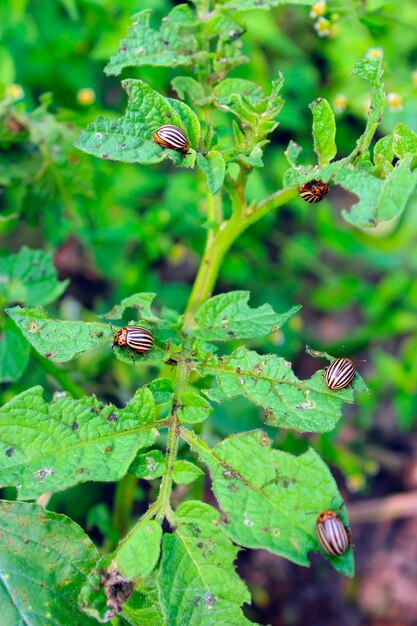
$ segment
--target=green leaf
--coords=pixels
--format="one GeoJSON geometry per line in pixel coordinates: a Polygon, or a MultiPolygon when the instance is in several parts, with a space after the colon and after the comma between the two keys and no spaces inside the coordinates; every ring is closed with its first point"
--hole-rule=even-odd
{"type": "Polygon", "coordinates": [[[114,120],[107,120],[99,118],[82,132],[76,146],[82,150],[92,155],[107,159],[131,163],[152,164],[157,163],[167,158],[171,159],[175,165],[185,167],[194,167],[196,154],[193,148],[197,148],[200,137],[200,125],[197,117],[187,105],[179,101],[163,97],[144,82],[139,80],[126,80],[121,83],[128,95],[129,100],[125,117],[114,120]],[[173,124],[181,128],[189,138],[191,147],[185,156],[174,150],[163,148],[152,139],[153,135],[158,128],[167,123],[173,124]]]}
{"type": "MultiPolygon", "coordinates": [[[[327,466],[311,448],[299,457],[272,449],[272,442],[261,430],[229,436],[212,450],[198,445],[194,447],[209,468],[212,477],[214,493],[226,517],[228,533],[235,542],[245,547],[266,549],[303,566],[309,566],[308,554],[310,550],[319,551],[319,546],[315,532],[315,526],[318,515],[327,509],[336,510],[343,503],[335,482],[327,466]]],[[[353,575],[354,568],[353,553],[351,547],[343,557],[333,557],[322,553],[337,570],[349,576],[353,575]]],[[[343,523],[347,526],[347,517],[342,509],[341,516],[343,523]]]]}
{"type": "Polygon", "coordinates": [[[193,463],[185,460],[178,460],[174,462],[173,470],[173,474],[172,474],[174,482],[178,484],[188,484],[194,481],[204,475],[204,472],[197,466],[193,463]]]}
{"type": "Polygon", "coordinates": [[[176,527],[173,533],[164,535],[162,560],[159,581],[160,599],[167,624],[171,626],[212,626],[216,624],[231,626],[243,626],[251,623],[244,616],[240,608],[243,603],[251,600],[245,585],[236,574],[233,566],[238,550],[227,536],[222,525],[219,513],[212,507],[202,502],[190,501],[181,504],[176,513],[176,527]]]}
{"type": "Polygon", "coordinates": [[[376,58],[367,58],[357,61],[351,73],[360,77],[370,82],[373,88],[371,92],[371,101],[369,109],[367,122],[365,130],[357,142],[356,152],[360,154],[366,152],[377,129],[383,118],[385,106],[385,99],[384,86],[382,82],[383,69],[382,66],[382,57],[376,58]]]}
{"type": "Polygon", "coordinates": [[[86,582],[81,590],[79,598],[79,604],[86,613],[101,622],[107,622],[122,609],[124,603],[134,590],[134,579],[147,577],[152,573],[159,559],[162,530],[160,524],[155,521],[142,518],[119,544],[115,551],[102,557],[90,573],[86,582]]]}
{"type": "Polygon", "coordinates": [[[142,454],[138,454],[132,463],[129,468],[129,472],[141,479],[152,480],[162,476],[166,470],[166,465],[163,453],[159,450],[151,450],[142,454]]]}
{"type": "Polygon", "coordinates": [[[347,221],[355,226],[368,228],[374,226],[380,221],[393,219],[402,213],[417,183],[417,171],[410,172],[410,167],[413,156],[409,155],[399,162],[386,179],[382,180],[373,176],[364,170],[357,169],[352,166],[346,165],[339,169],[334,176],[334,181],[358,196],[360,201],[351,207],[350,212],[343,210],[342,215],[347,221]]]}
{"type": "Polygon", "coordinates": [[[152,10],[145,10],[132,16],[132,25],[129,29],[127,38],[121,41],[118,53],[112,57],[105,69],[105,73],[109,75],[119,75],[125,67],[140,67],[146,65],[175,67],[182,65],[189,65],[193,63],[193,55],[198,49],[197,39],[191,34],[187,33],[187,29],[196,25],[196,19],[192,10],[187,5],[183,4],[174,8],[163,20],[159,31],[153,30],[149,24],[152,10]]]}
{"type": "Polygon", "coordinates": [[[68,361],[86,350],[100,345],[107,344],[113,340],[113,332],[108,324],[87,322],[66,321],[50,319],[46,311],[41,306],[31,309],[18,307],[6,309],[7,313],[23,333],[26,338],[35,350],[50,360],[56,362],[68,361]]]}
{"type": "Polygon", "coordinates": [[[16,396],[0,409],[0,466],[1,486],[18,486],[19,499],[35,498],[46,491],[56,492],[79,483],[89,481],[118,481],[125,475],[139,448],[152,446],[158,435],[155,406],[151,392],[146,388],[139,389],[124,409],[117,409],[111,404],[103,405],[94,397],[87,397],[77,400],[64,397],[48,404],[43,397],[43,390],[38,385],[16,396]]]}
{"type": "Polygon", "coordinates": [[[375,160],[378,156],[382,158],[391,163],[394,158],[393,140],[393,136],[394,135],[390,134],[378,140],[375,145],[374,150],[374,158],[375,160]]]}
{"type": "Polygon", "coordinates": [[[132,308],[138,311],[138,319],[152,324],[156,323],[160,324],[160,319],[152,312],[151,307],[156,295],[155,293],[136,293],[122,300],[120,304],[115,306],[107,313],[100,316],[105,319],[122,319],[125,309],[132,308]]]}
{"type": "Polygon", "coordinates": [[[65,290],[68,284],[68,280],[60,282],[57,279],[57,273],[53,263],[53,253],[40,250],[32,250],[24,246],[18,253],[4,257],[0,257],[0,300],[4,303],[20,303],[32,306],[49,303],[57,299],[65,290]]]}
{"type": "Polygon", "coordinates": [[[197,165],[204,174],[207,180],[207,184],[211,193],[214,195],[220,191],[223,185],[226,169],[225,161],[222,153],[215,150],[211,150],[205,154],[199,153],[197,156],[197,165]]]}
{"type": "Polygon", "coordinates": [[[337,150],[335,141],[336,129],[335,117],[332,109],[327,100],[323,98],[319,98],[309,105],[313,116],[313,133],[314,149],[318,157],[318,161],[320,166],[326,165],[335,157],[337,150]]]}
{"type": "Polygon", "coordinates": [[[196,80],[190,77],[184,76],[177,76],[171,82],[172,86],[177,93],[181,100],[185,100],[187,94],[195,106],[206,106],[210,101],[212,97],[206,96],[203,86],[196,80]]]}
{"type": "Polygon", "coordinates": [[[284,154],[287,160],[291,167],[295,167],[297,166],[298,158],[301,152],[302,152],[302,148],[297,144],[293,141],[291,140],[288,145],[287,149],[285,150],[284,154]]]}
{"type": "Polygon", "coordinates": [[[79,611],[77,607],[77,599],[81,586],[84,582],[89,570],[93,567],[100,555],[88,537],[78,525],[65,516],[54,513],[34,504],[0,501],[0,569],[2,573],[2,584],[0,588],[0,601],[2,609],[2,621],[5,626],[25,625],[36,626],[55,626],[59,624],[73,624],[79,626],[93,626],[96,622],[79,611]]]}
{"type": "Polygon", "coordinates": [[[256,338],[265,336],[276,331],[292,316],[302,307],[295,306],[285,313],[277,315],[269,304],[265,304],[255,309],[251,309],[247,304],[250,296],[249,291],[235,291],[212,297],[200,306],[195,317],[198,327],[194,332],[195,336],[208,341],[229,341],[233,339],[256,338]]]}
{"type": "Polygon", "coordinates": [[[185,389],[180,396],[180,404],[177,413],[181,422],[190,423],[199,423],[207,419],[213,411],[213,409],[208,400],[197,393],[189,389],[185,389]]]}
{"type": "Polygon", "coordinates": [[[394,154],[397,158],[402,159],[408,155],[417,156],[417,135],[407,128],[404,124],[398,123],[394,129],[392,137],[394,154]]]}
{"type": "Polygon", "coordinates": [[[312,6],[316,0],[218,0],[217,4],[223,8],[230,10],[236,10],[241,11],[259,9],[269,10],[270,9],[282,5],[286,5],[290,4],[295,5],[305,5],[312,6]]]}
{"type": "MultiPolygon", "coordinates": [[[[323,370],[318,371],[308,380],[299,380],[292,371],[290,363],[275,355],[260,355],[241,346],[230,355],[219,357],[212,355],[207,357],[206,361],[197,366],[197,371],[202,375],[215,375],[219,388],[207,390],[206,394],[215,401],[221,401],[238,396],[242,396],[265,409],[265,423],[273,427],[290,428],[303,432],[323,432],[332,430],[341,416],[342,402],[353,402],[353,391],[351,387],[338,391],[329,390],[325,384],[323,370]]],[[[364,388],[358,375],[353,384],[354,389],[359,385],[364,388]]]]}
{"type": "Polygon", "coordinates": [[[156,404],[160,404],[171,401],[174,390],[174,385],[172,379],[162,378],[158,378],[160,379],[155,379],[150,383],[147,386],[153,394],[154,400],[156,404]]]}
{"type": "Polygon", "coordinates": [[[30,346],[11,319],[6,318],[5,323],[0,335],[0,382],[5,383],[14,382],[18,380],[24,372],[29,362],[30,346]]]}

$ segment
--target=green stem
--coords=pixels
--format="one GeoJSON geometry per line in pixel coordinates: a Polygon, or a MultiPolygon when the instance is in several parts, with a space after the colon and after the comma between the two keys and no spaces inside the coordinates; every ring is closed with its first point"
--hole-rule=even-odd
{"type": "Polygon", "coordinates": [[[202,303],[210,297],[217,279],[220,267],[228,250],[241,233],[254,223],[272,211],[293,199],[298,195],[297,188],[293,187],[278,191],[254,206],[245,207],[240,211],[235,211],[230,219],[223,224],[214,238],[208,238],[206,246],[197,276],[195,280],[185,312],[184,326],[187,330],[193,326],[195,313],[202,303]]]}
{"type": "Polygon", "coordinates": [[[43,357],[33,349],[31,351],[31,357],[40,364],[43,370],[53,377],[61,386],[66,391],[74,398],[80,398],[85,396],[85,392],[81,387],[71,380],[68,374],[57,366],[54,363],[43,357]]]}

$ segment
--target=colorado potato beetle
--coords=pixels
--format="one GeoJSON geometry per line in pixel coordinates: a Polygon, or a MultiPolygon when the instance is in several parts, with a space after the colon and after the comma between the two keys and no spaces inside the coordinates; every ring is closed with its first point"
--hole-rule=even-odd
{"type": "Polygon", "coordinates": [[[141,354],[148,352],[152,348],[154,341],[152,334],[147,328],[140,326],[129,325],[120,329],[115,333],[112,347],[117,346],[123,349],[129,348],[135,352],[141,354]]]}
{"type": "Polygon", "coordinates": [[[337,514],[329,510],[327,510],[319,514],[316,523],[316,533],[319,544],[322,550],[326,553],[332,556],[342,556],[348,550],[350,543],[350,533],[337,514]]]}
{"type": "Polygon", "coordinates": [[[301,198],[307,202],[312,203],[316,203],[324,199],[327,195],[329,191],[329,185],[323,181],[317,180],[312,180],[308,182],[303,184],[299,189],[299,193],[301,198]]]}
{"type": "Polygon", "coordinates": [[[179,127],[170,124],[166,124],[157,129],[153,136],[154,141],[163,147],[172,149],[178,151],[183,155],[187,153],[189,146],[189,141],[186,135],[179,127]]]}
{"type": "Polygon", "coordinates": [[[355,366],[351,359],[347,358],[338,358],[333,361],[325,368],[324,372],[325,381],[328,388],[332,390],[339,390],[348,387],[352,382],[355,376],[355,366]]]}

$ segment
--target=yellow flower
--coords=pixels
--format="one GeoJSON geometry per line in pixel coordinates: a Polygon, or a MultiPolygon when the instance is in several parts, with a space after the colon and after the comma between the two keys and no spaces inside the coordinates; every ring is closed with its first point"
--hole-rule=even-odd
{"type": "Polygon", "coordinates": [[[348,100],[346,95],[342,94],[337,94],[334,99],[333,103],[334,109],[336,113],[341,113],[345,111],[347,104],[348,100]]]}
{"type": "Polygon", "coordinates": [[[314,26],[314,30],[315,29],[319,37],[325,37],[329,36],[330,32],[330,21],[323,17],[321,17],[315,22],[314,26]]]}
{"type": "Polygon", "coordinates": [[[90,88],[81,88],[77,93],[77,102],[83,106],[87,106],[91,104],[95,101],[96,97],[94,90],[90,88]]]}
{"type": "Polygon", "coordinates": [[[310,13],[310,17],[314,19],[315,19],[324,15],[327,9],[325,0],[320,0],[314,4],[311,9],[310,13]]]}
{"type": "Polygon", "coordinates": [[[367,53],[366,56],[369,58],[382,58],[383,56],[383,49],[378,47],[379,48],[370,48],[367,53]]]}
{"type": "Polygon", "coordinates": [[[416,70],[412,72],[412,81],[414,86],[417,87],[417,70],[416,70]]]}
{"type": "Polygon", "coordinates": [[[388,108],[392,111],[401,111],[403,108],[403,99],[401,95],[397,93],[393,92],[391,92],[387,94],[387,100],[388,108]]]}
{"type": "Polygon", "coordinates": [[[24,96],[24,91],[21,85],[15,84],[10,84],[6,86],[5,90],[6,96],[14,100],[19,100],[23,98],[24,96]]]}

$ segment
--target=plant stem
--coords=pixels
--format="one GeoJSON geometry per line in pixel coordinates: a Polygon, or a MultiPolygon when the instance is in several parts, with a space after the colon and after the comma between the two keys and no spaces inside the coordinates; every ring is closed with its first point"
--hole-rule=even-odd
{"type": "Polygon", "coordinates": [[[185,312],[184,326],[187,330],[193,326],[195,312],[203,302],[210,297],[217,279],[220,267],[226,254],[239,235],[251,225],[275,209],[296,197],[298,192],[297,188],[293,187],[278,191],[256,205],[241,208],[241,211],[235,211],[230,219],[223,223],[217,234],[211,238],[207,238],[206,246],[197,276],[195,280],[185,312]]]}
{"type": "Polygon", "coordinates": [[[43,370],[53,377],[61,386],[66,391],[74,398],[80,398],[85,396],[85,392],[79,385],[72,381],[67,372],[61,369],[52,362],[42,356],[33,349],[31,351],[31,357],[40,364],[43,370]]]}

